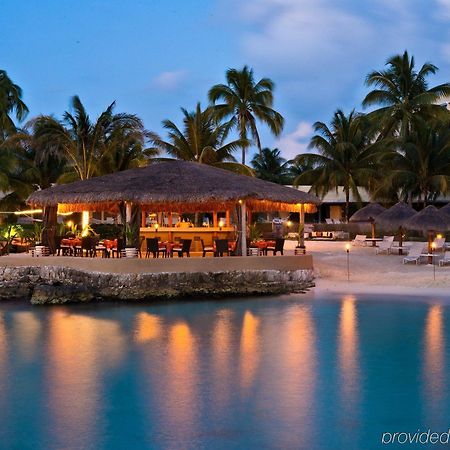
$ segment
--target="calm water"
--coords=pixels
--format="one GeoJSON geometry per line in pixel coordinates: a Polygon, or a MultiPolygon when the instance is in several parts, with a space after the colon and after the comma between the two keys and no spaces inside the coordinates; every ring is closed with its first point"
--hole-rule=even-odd
{"type": "Polygon", "coordinates": [[[450,425],[450,398],[448,384],[450,377],[450,310],[436,303],[381,302],[366,297],[364,303],[353,297],[308,300],[302,295],[233,301],[197,302],[176,304],[118,306],[114,305],[33,308],[15,303],[0,303],[0,449],[7,449],[279,449],[366,449],[387,448],[380,444],[382,432],[427,430],[446,431],[450,425]]]}

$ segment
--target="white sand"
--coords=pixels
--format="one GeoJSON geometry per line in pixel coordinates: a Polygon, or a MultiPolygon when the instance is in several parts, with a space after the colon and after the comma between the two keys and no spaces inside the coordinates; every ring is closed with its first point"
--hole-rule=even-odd
{"type": "MultiPolygon", "coordinates": [[[[442,267],[435,265],[435,272],[436,280],[433,279],[433,267],[425,263],[418,265],[413,263],[402,264],[403,256],[393,255],[376,255],[374,247],[350,247],[350,282],[347,281],[347,257],[345,249],[345,242],[322,241],[306,241],[307,252],[313,255],[314,265],[316,276],[316,287],[313,291],[317,294],[327,293],[346,293],[350,294],[367,293],[379,294],[380,299],[386,294],[400,294],[407,297],[424,295],[428,296],[447,297],[450,303],[450,265],[442,267]]],[[[292,246],[291,242],[287,245],[292,246]]]]}

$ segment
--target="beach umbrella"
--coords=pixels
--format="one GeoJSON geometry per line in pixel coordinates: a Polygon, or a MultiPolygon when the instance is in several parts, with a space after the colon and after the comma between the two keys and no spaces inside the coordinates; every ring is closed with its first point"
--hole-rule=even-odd
{"type": "Polygon", "coordinates": [[[349,222],[370,222],[372,225],[372,238],[375,238],[375,220],[380,214],[387,209],[377,203],[370,203],[364,207],[360,209],[350,217],[349,222]]]}
{"type": "Polygon", "coordinates": [[[417,213],[406,221],[404,224],[405,228],[412,230],[421,231],[428,233],[428,253],[432,253],[432,244],[434,232],[440,230],[444,231],[450,229],[450,217],[436,208],[435,206],[429,205],[421,211],[417,213]]]}
{"type": "Polygon", "coordinates": [[[448,203],[448,204],[444,206],[439,209],[440,212],[445,214],[449,216],[450,216],[450,203],[448,203]]]}
{"type": "Polygon", "coordinates": [[[393,230],[398,228],[399,234],[399,246],[402,247],[403,231],[403,226],[405,222],[418,212],[403,202],[399,202],[387,210],[386,210],[376,217],[376,223],[386,229],[393,230]]]}

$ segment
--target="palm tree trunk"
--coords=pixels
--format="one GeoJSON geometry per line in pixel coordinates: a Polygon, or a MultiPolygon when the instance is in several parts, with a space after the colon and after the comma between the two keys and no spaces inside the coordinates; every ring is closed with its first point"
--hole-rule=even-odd
{"type": "Polygon", "coordinates": [[[348,224],[349,214],[349,201],[350,193],[348,188],[346,188],[345,191],[345,197],[346,201],[345,206],[345,220],[348,224]]]}
{"type": "Polygon", "coordinates": [[[246,149],[243,145],[242,150],[242,164],[245,165],[246,153],[246,149]]]}

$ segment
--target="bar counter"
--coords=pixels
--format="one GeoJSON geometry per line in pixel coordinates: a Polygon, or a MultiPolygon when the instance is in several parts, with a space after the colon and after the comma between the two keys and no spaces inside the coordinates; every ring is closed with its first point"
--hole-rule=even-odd
{"type": "Polygon", "coordinates": [[[177,241],[183,239],[191,239],[192,241],[191,251],[196,252],[202,252],[201,240],[203,240],[205,245],[208,246],[212,245],[214,239],[235,239],[235,231],[234,227],[189,227],[183,226],[175,227],[159,227],[157,231],[154,227],[140,227],[140,235],[146,238],[152,238],[159,237],[163,241],[177,241]]]}

